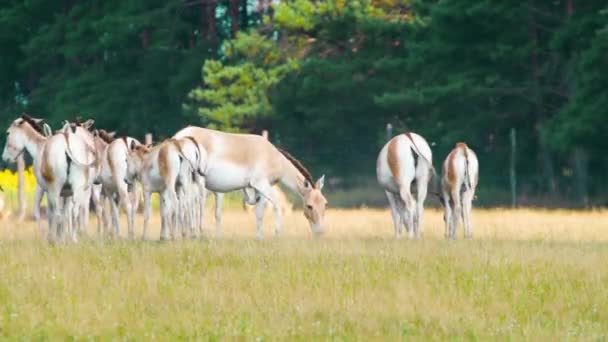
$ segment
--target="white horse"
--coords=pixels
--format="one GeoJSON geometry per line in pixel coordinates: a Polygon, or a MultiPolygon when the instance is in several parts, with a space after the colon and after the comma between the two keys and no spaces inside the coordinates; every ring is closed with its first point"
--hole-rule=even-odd
{"type": "Polygon", "coordinates": [[[102,186],[102,198],[110,200],[112,222],[113,232],[116,237],[120,236],[119,206],[123,208],[127,215],[127,229],[129,238],[134,238],[134,217],[139,199],[139,194],[136,187],[127,183],[128,166],[128,162],[130,151],[130,145],[133,143],[140,144],[136,139],[129,137],[124,137],[115,139],[106,132],[101,130],[96,133],[100,140],[104,140],[107,144],[100,155],[100,169],[99,176],[97,180],[102,186]]]}
{"type": "Polygon", "coordinates": [[[315,183],[306,168],[287,152],[278,149],[262,136],[250,134],[239,134],[227,133],[193,126],[189,126],[176,133],[174,137],[180,138],[191,137],[205,150],[208,158],[205,165],[201,165],[201,170],[204,175],[205,187],[212,191],[222,193],[244,189],[247,203],[256,205],[256,235],[258,239],[262,238],[262,222],[266,200],[273,204],[275,210],[276,220],[275,234],[279,234],[282,228],[282,212],[281,205],[272,189],[275,183],[280,182],[301,196],[304,202],[304,214],[308,221],[313,233],[320,234],[324,231],[323,223],[327,201],[321,192],[324,182],[324,175],[315,183]]]}
{"type": "Polygon", "coordinates": [[[87,149],[84,141],[77,135],[67,132],[54,135],[46,138],[40,125],[42,120],[33,118],[23,115],[11,124],[7,131],[8,136],[2,156],[4,160],[14,161],[27,149],[34,161],[34,173],[39,184],[48,194],[49,222],[48,239],[50,243],[63,236],[63,218],[66,217],[68,221],[68,229],[72,234],[72,239],[77,242],[76,230],[71,228],[73,214],[72,209],[74,203],[81,203],[83,197],[89,184],[90,169],[95,163],[95,155],[87,149]],[[64,204],[65,197],[72,197],[71,201],[67,198],[64,204]]]}
{"type": "Polygon", "coordinates": [[[133,184],[135,180],[139,180],[142,184],[144,195],[144,227],[142,239],[146,238],[148,225],[151,209],[151,194],[155,192],[160,194],[161,202],[161,229],[160,240],[168,240],[168,231],[175,238],[177,227],[177,220],[179,216],[179,203],[176,190],[178,186],[178,179],[180,174],[182,163],[186,162],[194,166],[193,161],[187,160],[180,150],[179,143],[174,139],[169,139],[154,147],[148,147],[133,141],[131,142],[128,163],[127,174],[125,180],[128,184],[133,184]]]}
{"type": "Polygon", "coordinates": [[[479,178],[478,169],[478,160],[476,154],[464,143],[461,142],[456,144],[455,148],[448,154],[443,164],[441,202],[445,209],[445,214],[444,218],[446,225],[445,236],[449,239],[456,239],[456,229],[459,223],[459,218],[462,217],[464,224],[464,231],[465,238],[472,238],[473,234],[473,228],[471,224],[471,219],[472,201],[474,197],[479,178]]]}
{"type": "Polygon", "coordinates": [[[384,190],[389,201],[394,227],[395,238],[399,239],[402,234],[403,225],[407,228],[409,238],[420,238],[424,201],[427,195],[428,183],[433,175],[432,152],[426,140],[417,134],[408,132],[394,137],[382,148],[377,160],[376,169],[378,181],[384,190]],[[415,187],[416,196],[411,195],[415,187]]]}

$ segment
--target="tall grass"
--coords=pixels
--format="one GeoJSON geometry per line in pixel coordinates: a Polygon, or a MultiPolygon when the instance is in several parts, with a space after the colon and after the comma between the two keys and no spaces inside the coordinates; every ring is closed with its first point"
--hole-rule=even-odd
{"type": "MultiPolygon", "coordinates": [[[[283,237],[254,241],[254,217],[240,211],[228,211],[225,216],[225,236],[218,239],[211,229],[204,240],[167,242],[86,239],[78,245],[50,246],[40,239],[33,224],[0,223],[0,337],[19,337],[39,339],[75,338],[126,339],[280,339],[419,340],[474,339],[562,340],[567,339],[606,340],[608,332],[608,228],[605,212],[506,210],[475,210],[474,217],[476,228],[474,240],[444,241],[441,214],[433,210],[426,211],[424,239],[420,241],[393,241],[389,212],[385,210],[330,210],[328,214],[328,233],[321,239],[312,238],[300,211],[287,218],[283,237]]],[[[158,239],[158,221],[155,217],[153,237],[158,239]]]]}

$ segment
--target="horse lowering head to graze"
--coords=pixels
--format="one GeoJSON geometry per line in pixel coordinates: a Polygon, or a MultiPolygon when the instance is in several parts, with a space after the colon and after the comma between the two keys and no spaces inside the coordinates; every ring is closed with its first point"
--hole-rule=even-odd
{"type": "Polygon", "coordinates": [[[420,238],[424,204],[427,194],[428,183],[434,173],[431,150],[426,140],[419,135],[414,133],[407,132],[394,137],[381,149],[377,161],[376,169],[378,182],[384,189],[390,205],[394,226],[395,238],[400,238],[403,226],[407,229],[409,238],[420,238]],[[415,188],[415,197],[412,193],[415,188]]]}
{"type": "Polygon", "coordinates": [[[459,142],[448,155],[443,163],[442,182],[442,192],[440,195],[440,199],[445,211],[444,219],[446,226],[445,233],[446,239],[455,239],[460,217],[463,217],[465,238],[472,238],[473,234],[473,230],[471,222],[472,201],[474,197],[479,178],[478,173],[478,160],[476,154],[465,143],[459,142]]]}
{"type": "Polygon", "coordinates": [[[324,220],[327,201],[322,193],[324,177],[314,182],[310,174],[302,164],[288,153],[280,150],[262,136],[250,134],[236,134],[217,131],[199,127],[189,126],[175,134],[174,138],[192,137],[207,153],[208,158],[205,169],[201,171],[205,177],[205,187],[211,191],[223,193],[238,190],[244,190],[246,200],[248,204],[256,205],[256,238],[262,238],[262,222],[266,201],[272,203],[275,211],[276,223],[275,233],[279,234],[282,228],[282,213],[281,204],[278,200],[272,188],[275,183],[280,182],[301,196],[304,202],[304,214],[314,234],[320,234],[324,232],[324,220]]]}
{"type": "MultiPolygon", "coordinates": [[[[283,155],[300,173],[305,179],[297,182],[300,194],[302,195],[304,202],[303,212],[310,225],[314,233],[323,233],[323,223],[326,207],[328,203],[321,191],[324,185],[324,175],[318,180],[314,182],[311,174],[301,163],[288,153],[282,149],[278,149],[283,155]]],[[[282,208],[280,203],[278,207],[282,208]]]]}

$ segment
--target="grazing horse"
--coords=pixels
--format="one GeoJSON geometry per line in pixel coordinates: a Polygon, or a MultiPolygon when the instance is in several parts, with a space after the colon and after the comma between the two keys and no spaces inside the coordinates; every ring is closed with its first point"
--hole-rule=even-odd
{"type": "Polygon", "coordinates": [[[327,201],[321,192],[324,182],[324,175],[315,183],[306,168],[297,160],[288,153],[277,148],[262,136],[250,134],[241,134],[227,133],[193,126],[189,126],[179,131],[173,136],[179,138],[192,137],[207,153],[206,165],[201,165],[201,171],[204,176],[205,187],[211,191],[222,193],[244,189],[245,196],[248,203],[256,205],[256,235],[258,239],[262,238],[262,223],[266,199],[274,206],[276,221],[275,234],[279,234],[282,228],[282,212],[281,205],[272,189],[273,184],[280,182],[301,196],[304,202],[304,213],[314,234],[320,234],[324,232],[323,222],[327,201]]]}
{"type": "Polygon", "coordinates": [[[473,230],[470,219],[472,207],[472,202],[479,179],[478,174],[478,160],[476,154],[465,143],[459,142],[448,155],[443,164],[441,202],[445,209],[445,214],[444,218],[446,225],[445,235],[447,239],[456,239],[456,229],[459,223],[459,218],[462,217],[464,224],[464,232],[465,238],[472,238],[473,230]]]}
{"type": "MultiPolygon", "coordinates": [[[[278,201],[281,203],[282,212],[283,216],[287,216],[292,214],[293,210],[293,206],[287,196],[280,187],[279,185],[273,185],[273,191],[274,191],[278,201]]],[[[247,205],[247,201],[243,198],[243,208],[249,213],[254,212],[254,207],[247,205]]],[[[266,211],[271,211],[274,209],[272,205],[266,206],[266,211]]]]}
{"type": "Polygon", "coordinates": [[[391,139],[381,150],[377,160],[376,169],[378,181],[384,190],[389,201],[394,227],[395,238],[399,239],[402,234],[403,225],[407,228],[409,239],[421,237],[421,226],[423,211],[423,206],[427,193],[428,184],[434,172],[432,164],[432,152],[426,140],[419,135],[414,133],[406,132],[391,139]],[[414,187],[416,196],[411,193],[414,187]]]}
{"type": "Polygon", "coordinates": [[[14,161],[26,150],[32,157],[34,161],[34,172],[38,183],[42,189],[47,191],[50,215],[49,222],[48,238],[49,242],[55,242],[57,238],[63,236],[63,217],[68,218],[68,228],[72,233],[72,240],[77,241],[75,230],[71,228],[72,215],[71,208],[73,203],[80,203],[89,185],[89,168],[95,163],[93,154],[87,150],[85,142],[77,135],[66,132],[54,135],[46,138],[41,125],[42,119],[34,119],[26,115],[22,115],[11,124],[7,131],[8,135],[2,158],[8,161],[14,161]],[[72,201],[66,200],[65,206],[66,214],[62,216],[64,209],[64,198],[72,196],[72,201]]]}

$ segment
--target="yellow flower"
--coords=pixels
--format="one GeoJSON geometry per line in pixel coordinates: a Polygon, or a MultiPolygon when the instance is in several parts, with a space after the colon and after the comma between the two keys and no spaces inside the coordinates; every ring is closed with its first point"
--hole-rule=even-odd
{"type": "MultiPolygon", "coordinates": [[[[8,192],[16,192],[18,188],[18,172],[12,172],[8,169],[0,170],[0,185],[8,192]]],[[[24,189],[26,193],[31,193],[35,191],[36,185],[36,180],[31,166],[24,171],[24,189]]]]}

